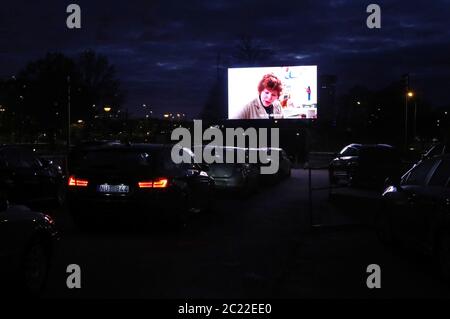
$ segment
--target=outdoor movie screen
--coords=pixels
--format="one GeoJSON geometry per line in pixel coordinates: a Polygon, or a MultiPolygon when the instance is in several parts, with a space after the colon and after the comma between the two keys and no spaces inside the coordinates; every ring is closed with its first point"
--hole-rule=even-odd
{"type": "Polygon", "coordinates": [[[228,68],[228,119],[312,119],[317,118],[317,66],[285,66],[281,67],[232,68],[228,68]]]}

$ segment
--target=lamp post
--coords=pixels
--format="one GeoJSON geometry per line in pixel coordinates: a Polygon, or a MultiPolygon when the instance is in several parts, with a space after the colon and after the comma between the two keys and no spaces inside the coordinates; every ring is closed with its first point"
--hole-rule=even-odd
{"type": "Polygon", "coordinates": [[[415,93],[409,90],[406,92],[405,99],[405,150],[409,149],[408,148],[408,99],[413,97],[415,93]]]}
{"type": "Polygon", "coordinates": [[[70,76],[67,76],[68,90],[67,109],[67,149],[68,153],[70,151],[71,137],[70,125],[71,119],[71,89],[70,76]]]}
{"type": "Polygon", "coordinates": [[[66,173],[68,173],[69,169],[69,165],[68,160],[69,162],[69,157],[71,141],[71,131],[70,127],[71,117],[71,79],[69,74],[67,77],[67,129],[67,154],[65,164],[66,173]]]}
{"type": "Polygon", "coordinates": [[[416,138],[416,134],[417,120],[417,99],[415,99],[414,104],[414,128],[413,135],[414,133],[413,137],[416,138]]]}

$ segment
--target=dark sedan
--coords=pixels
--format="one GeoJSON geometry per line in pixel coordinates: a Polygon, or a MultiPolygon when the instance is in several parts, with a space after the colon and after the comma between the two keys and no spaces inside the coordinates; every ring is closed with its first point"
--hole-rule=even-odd
{"type": "Polygon", "coordinates": [[[21,146],[0,146],[0,191],[5,192],[8,198],[12,203],[25,204],[33,207],[42,203],[50,203],[63,204],[65,197],[65,177],[61,167],[53,164],[52,161],[41,159],[30,149],[21,146]]]}
{"type": "Polygon", "coordinates": [[[31,210],[24,206],[9,206],[5,198],[1,195],[0,202],[0,296],[11,296],[13,292],[23,295],[36,295],[40,293],[45,284],[47,276],[55,241],[58,239],[58,234],[53,221],[49,216],[31,210]]]}
{"type": "Polygon", "coordinates": [[[246,149],[233,147],[211,146],[202,146],[202,151],[212,155],[215,159],[215,162],[208,164],[209,169],[208,174],[214,179],[216,189],[227,191],[235,191],[240,192],[241,195],[246,196],[256,191],[258,187],[259,170],[257,164],[248,163],[248,152],[246,149]],[[238,152],[242,152],[242,156],[245,157],[245,163],[237,163],[238,152]],[[226,162],[231,158],[233,158],[232,162],[226,162]]]}
{"type": "Polygon", "coordinates": [[[376,219],[377,230],[380,238],[384,243],[400,242],[407,243],[435,257],[439,262],[441,272],[446,280],[450,280],[450,155],[444,155],[425,160],[411,169],[398,181],[391,181],[383,193],[383,206],[376,219]]]}
{"type": "Polygon", "coordinates": [[[440,155],[449,154],[450,152],[450,143],[448,142],[446,143],[438,143],[433,145],[421,156],[421,160],[432,158],[432,157],[440,155]]]}
{"type": "Polygon", "coordinates": [[[332,160],[329,166],[329,176],[331,185],[343,185],[370,188],[381,188],[386,178],[398,175],[401,170],[401,162],[399,154],[394,147],[384,144],[350,144],[342,149],[340,153],[332,160]]]}
{"type": "Polygon", "coordinates": [[[212,204],[214,189],[214,180],[208,175],[206,167],[193,163],[193,156],[189,149],[179,148],[178,152],[183,152],[192,162],[176,164],[172,160],[171,156],[172,146],[164,145],[134,144],[136,145],[118,145],[104,146],[100,148],[87,150],[82,154],[78,154],[77,166],[71,171],[68,181],[68,198],[70,211],[75,221],[81,226],[89,226],[101,214],[119,213],[122,218],[129,219],[134,215],[138,215],[152,221],[160,218],[173,221],[184,221],[190,212],[199,212],[209,210],[212,204]]]}
{"type": "Polygon", "coordinates": [[[265,166],[273,165],[273,163],[257,163],[258,169],[260,176],[259,176],[261,183],[266,184],[273,184],[278,182],[283,179],[290,177],[291,173],[292,163],[285,151],[281,148],[275,148],[273,147],[269,148],[250,148],[249,151],[257,152],[262,151],[267,152],[268,160],[277,159],[278,163],[275,165],[279,167],[275,174],[261,174],[261,168],[265,166]]]}

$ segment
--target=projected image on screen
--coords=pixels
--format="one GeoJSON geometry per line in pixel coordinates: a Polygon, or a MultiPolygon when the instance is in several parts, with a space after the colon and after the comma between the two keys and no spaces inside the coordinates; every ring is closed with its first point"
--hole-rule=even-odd
{"type": "Polygon", "coordinates": [[[228,68],[228,119],[309,119],[317,117],[317,66],[290,66],[284,67],[244,68],[228,68]]]}

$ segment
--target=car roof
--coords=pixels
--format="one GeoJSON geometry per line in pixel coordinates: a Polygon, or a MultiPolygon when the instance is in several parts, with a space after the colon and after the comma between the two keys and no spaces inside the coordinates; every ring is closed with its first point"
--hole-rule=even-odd
{"type": "Polygon", "coordinates": [[[355,148],[359,150],[370,149],[386,149],[393,150],[396,148],[391,145],[387,144],[363,144],[353,143],[343,147],[342,149],[346,148],[351,147],[355,148]]]}
{"type": "Polygon", "coordinates": [[[444,153],[446,154],[442,154],[436,155],[430,158],[429,160],[433,159],[437,159],[450,160],[450,154],[448,153],[444,153]]]}
{"type": "Polygon", "coordinates": [[[174,146],[170,144],[150,144],[146,143],[124,144],[117,144],[112,144],[98,145],[86,147],[81,146],[81,149],[85,148],[85,150],[90,151],[94,151],[115,150],[160,150],[168,148],[174,146]]]}
{"type": "Polygon", "coordinates": [[[353,143],[343,147],[352,147],[360,149],[367,148],[379,148],[394,149],[394,147],[388,144],[365,144],[353,143]]]}

